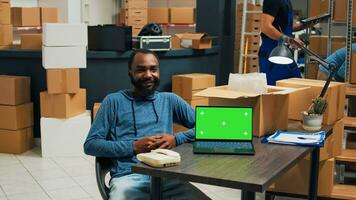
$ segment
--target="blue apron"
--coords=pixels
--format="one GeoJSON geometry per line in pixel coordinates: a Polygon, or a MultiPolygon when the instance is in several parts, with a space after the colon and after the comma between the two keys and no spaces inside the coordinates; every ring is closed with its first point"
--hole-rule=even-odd
{"type": "MultiPolygon", "coordinates": [[[[300,78],[301,76],[300,71],[295,62],[291,63],[293,64],[286,65],[274,64],[267,60],[272,50],[278,45],[278,41],[271,39],[268,37],[262,37],[262,44],[259,50],[259,65],[261,73],[266,73],[267,81],[267,85],[275,85],[277,80],[280,80],[289,78],[296,77],[300,78]]],[[[293,11],[289,4],[288,0],[284,0],[284,3],[288,5],[289,10],[288,15],[288,24],[284,30],[282,30],[283,34],[290,36],[292,35],[293,25],[293,11]]]]}

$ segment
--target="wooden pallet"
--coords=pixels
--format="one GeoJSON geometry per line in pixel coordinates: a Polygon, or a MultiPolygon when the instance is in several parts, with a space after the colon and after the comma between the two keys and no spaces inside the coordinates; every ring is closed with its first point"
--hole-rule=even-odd
{"type": "Polygon", "coordinates": [[[354,149],[344,149],[341,154],[341,155],[335,157],[336,161],[347,162],[356,163],[356,150],[354,149]]]}
{"type": "Polygon", "coordinates": [[[344,127],[355,128],[356,128],[356,117],[347,117],[347,116],[343,118],[344,126],[344,127]]]}
{"type": "Polygon", "coordinates": [[[335,185],[334,185],[332,193],[330,197],[332,198],[339,199],[356,199],[356,186],[354,185],[347,185],[341,184],[337,184],[335,185]]]}

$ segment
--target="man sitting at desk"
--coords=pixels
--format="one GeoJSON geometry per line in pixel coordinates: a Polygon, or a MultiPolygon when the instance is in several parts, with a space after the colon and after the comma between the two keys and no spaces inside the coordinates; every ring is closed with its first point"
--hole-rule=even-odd
{"type": "MultiPolygon", "coordinates": [[[[194,140],[195,112],[183,99],[172,93],[162,92],[156,92],[160,79],[159,66],[159,60],[156,54],[148,50],[139,49],[133,52],[129,59],[128,67],[129,75],[133,88],[132,90],[124,90],[108,95],[103,101],[90,130],[84,145],[84,150],[86,154],[98,157],[107,157],[112,159],[113,167],[111,170],[110,191],[109,200],[150,199],[150,177],[145,175],[131,173],[131,166],[138,163],[136,154],[147,152],[153,149],[161,148],[165,148],[169,149],[181,144],[194,140]],[[172,134],[172,125],[174,121],[190,129],[185,132],[180,132],[175,135],[172,134]]],[[[183,182],[176,179],[163,179],[162,183],[163,199],[207,199],[204,194],[188,182],[183,182]]]]}

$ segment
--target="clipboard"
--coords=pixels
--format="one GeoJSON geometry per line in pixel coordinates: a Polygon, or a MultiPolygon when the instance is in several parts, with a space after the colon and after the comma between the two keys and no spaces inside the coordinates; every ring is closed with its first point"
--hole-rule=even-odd
{"type": "Polygon", "coordinates": [[[321,15],[311,17],[309,18],[303,19],[299,21],[304,25],[313,24],[315,24],[323,20],[325,20],[331,17],[331,14],[330,13],[326,13],[321,15]]]}

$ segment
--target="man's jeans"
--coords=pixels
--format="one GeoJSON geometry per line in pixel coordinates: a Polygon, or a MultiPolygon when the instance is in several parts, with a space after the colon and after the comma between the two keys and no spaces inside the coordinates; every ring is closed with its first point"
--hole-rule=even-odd
{"type": "MultiPolygon", "coordinates": [[[[110,184],[110,189],[109,200],[150,200],[150,186],[151,180],[150,176],[138,174],[131,174],[125,176],[111,179],[110,184]]],[[[171,179],[161,178],[162,190],[162,198],[166,200],[200,200],[209,199],[207,196],[190,183],[181,181],[177,179],[171,179]]]]}

